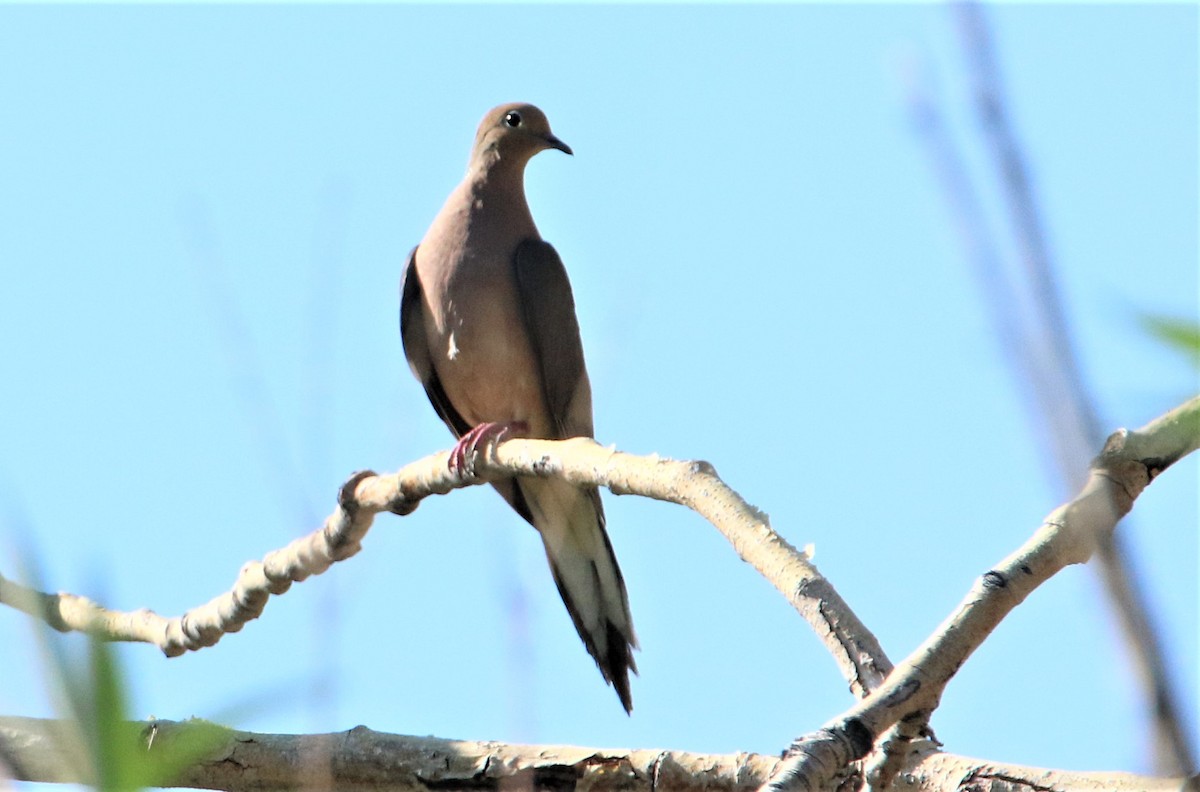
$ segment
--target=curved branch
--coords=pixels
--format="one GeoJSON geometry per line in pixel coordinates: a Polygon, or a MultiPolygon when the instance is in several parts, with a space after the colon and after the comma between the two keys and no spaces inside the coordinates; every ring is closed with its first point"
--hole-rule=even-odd
{"type": "Polygon", "coordinates": [[[798,738],[789,749],[787,760],[764,788],[764,792],[805,792],[823,789],[851,763],[865,757],[885,731],[902,720],[926,721],[938,704],[947,683],[1003,619],[1035,589],[1067,565],[1087,562],[1148,484],[1170,465],[1200,447],[1200,397],[1195,398],[1137,431],[1120,430],[1112,435],[1090,469],[1090,476],[1079,495],[1050,514],[1025,544],[977,580],[961,604],[928,639],[898,666],[879,689],[815,733],[798,738]]]}
{"type": "Polygon", "coordinates": [[[636,456],[603,447],[586,437],[563,441],[512,439],[483,450],[473,464],[478,478],[464,479],[449,472],[447,451],[431,455],[386,476],[367,471],[354,474],[340,489],[337,508],[320,529],[243,566],[231,590],[173,619],[145,609],[127,613],[107,610],[91,600],[72,594],[44,594],[0,578],[0,601],[41,618],[60,631],[83,631],[107,640],[156,644],[169,657],[213,645],[225,634],[235,632],[262,613],[270,596],[285,593],[292,585],[356,554],[377,513],[410,514],[424,498],[486,481],[490,477],[520,475],[560,478],[582,486],[605,486],[617,495],[632,494],[677,503],[696,511],[721,531],[741,558],[758,570],[816,630],[856,695],[865,696],[891,671],[892,665],[874,637],[811,562],[771,528],[767,515],[750,505],[722,481],[708,462],[680,462],[653,456],[636,456]]]}

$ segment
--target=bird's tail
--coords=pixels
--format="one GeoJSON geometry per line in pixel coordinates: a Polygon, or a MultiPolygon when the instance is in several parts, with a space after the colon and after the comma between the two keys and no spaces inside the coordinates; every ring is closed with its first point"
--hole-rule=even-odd
{"type": "Polygon", "coordinates": [[[638,644],[631,618],[624,581],[605,529],[605,519],[598,492],[594,488],[582,489],[554,479],[519,479],[519,486],[532,512],[534,524],[541,534],[552,573],[563,601],[585,646],[596,662],[606,681],[614,687],[627,714],[632,708],[628,671],[638,672],[631,652],[638,644]]]}

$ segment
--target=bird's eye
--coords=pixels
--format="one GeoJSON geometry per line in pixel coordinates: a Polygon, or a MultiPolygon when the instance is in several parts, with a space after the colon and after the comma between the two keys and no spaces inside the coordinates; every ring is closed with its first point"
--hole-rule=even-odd
{"type": "Polygon", "coordinates": [[[506,114],[504,118],[504,122],[507,126],[515,128],[521,124],[522,119],[519,113],[514,111],[506,114]]]}

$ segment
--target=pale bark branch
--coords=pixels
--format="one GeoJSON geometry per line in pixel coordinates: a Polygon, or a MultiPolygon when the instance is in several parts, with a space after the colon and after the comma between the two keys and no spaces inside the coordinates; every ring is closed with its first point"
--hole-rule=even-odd
{"type": "MultiPolygon", "coordinates": [[[[202,722],[149,721],[125,723],[119,749],[131,756],[146,756],[148,761],[193,739],[206,746],[199,759],[157,783],[164,786],[250,792],[283,789],[414,792],[517,792],[752,792],[780,765],[780,758],[753,754],[705,755],[674,751],[514,745],[385,734],[361,726],[345,732],[315,735],[262,734],[226,729],[202,722]]],[[[1155,779],[1130,774],[1056,771],[1001,764],[941,753],[924,746],[906,754],[904,790],[919,792],[1050,790],[1069,792],[1178,792],[1183,779],[1155,779]]],[[[78,769],[88,763],[70,760],[70,752],[79,750],[78,725],[71,722],[0,716],[0,763],[15,780],[60,783],[95,783],[78,769]]]]}
{"type": "Polygon", "coordinates": [[[584,437],[565,441],[513,439],[481,452],[473,465],[480,478],[465,480],[449,472],[447,452],[433,454],[386,476],[367,471],[354,474],[339,491],[338,506],[322,528],[244,566],[230,591],[177,617],[167,618],[146,609],[128,613],[108,610],[85,598],[70,594],[44,594],[0,578],[0,601],[42,618],[56,629],[86,632],[106,640],[153,643],[170,657],[209,646],[261,614],[269,598],[357,553],[376,515],[382,512],[409,513],[425,498],[502,475],[557,476],[578,485],[607,487],[616,494],[633,494],[684,505],[710,521],[730,541],[738,555],[763,575],[813,627],[831,653],[852,690],[861,697],[879,685],[893,667],[877,641],[808,558],[771,529],[767,515],[747,503],[721,480],[708,462],[683,462],[621,453],[584,437]]]}
{"type": "MultiPolygon", "coordinates": [[[[1075,499],[1056,510],[1025,545],[980,579],[955,613],[870,696],[816,734],[796,740],[786,760],[759,774],[732,770],[740,785],[757,786],[765,777],[768,792],[826,789],[835,778],[860,777],[863,767],[853,763],[867,755],[884,731],[898,723],[924,723],[938,704],[945,685],[1006,614],[1043,582],[1068,564],[1085,562],[1149,483],[1171,464],[1200,446],[1200,396],[1137,431],[1115,432],[1093,464],[1087,484],[1075,499]]],[[[718,527],[742,558],[763,574],[814,625],[859,691],[869,689],[888,661],[868,650],[875,641],[802,554],[771,530],[767,517],[726,486],[708,463],[630,456],[581,438],[567,441],[511,440],[483,450],[473,467],[483,475],[558,476],[577,485],[603,485],[617,494],[636,494],[689,506],[718,527]]],[[[448,471],[446,452],[412,463],[395,474],[356,473],[341,489],[338,508],[322,529],[245,567],[232,591],[174,620],[148,612],[113,613],[81,597],[43,594],[0,580],[0,599],[63,629],[87,631],[108,639],[154,642],[170,655],[206,646],[260,614],[269,596],[356,553],[376,514],[386,511],[408,514],[426,497],[483,481],[465,481],[448,471]]],[[[1027,771],[949,757],[923,741],[901,762],[896,751],[886,762],[888,775],[904,771],[907,780],[914,761],[929,769],[954,765],[977,789],[1008,788],[1027,771]],[[968,771],[952,763],[972,762],[968,771]]],[[[346,735],[280,738],[294,741],[277,747],[284,755],[330,764],[329,773],[356,772],[331,758],[354,740],[346,735]]],[[[1034,778],[1061,778],[1058,789],[1180,788],[1181,783],[1105,774],[1062,774],[1047,772],[1034,778]]],[[[357,783],[407,788],[402,746],[400,756],[378,748],[363,755],[370,781],[337,783],[337,788],[356,788],[357,783]],[[402,781],[384,780],[392,769],[402,774],[402,781]]],[[[33,760],[20,752],[33,743],[26,732],[5,738],[0,757],[20,779],[33,775],[33,760]]],[[[603,783],[613,781],[616,766],[627,790],[639,777],[631,759],[601,760],[603,783]]],[[[634,752],[653,757],[644,782],[661,792],[666,758],[675,754],[634,752]]],[[[505,763],[501,754],[490,754],[470,780],[448,782],[446,789],[479,788],[478,775],[505,763]]],[[[558,776],[531,769],[521,783],[550,787],[558,776]]],[[[219,766],[236,774],[246,765],[242,757],[223,756],[219,766]]],[[[264,748],[258,736],[235,743],[242,752],[264,748]]],[[[951,788],[946,777],[926,787],[915,781],[908,788],[951,788]]],[[[572,786],[587,772],[568,762],[572,786]]],[[[213,788],[274,788],[271,782],[213,788]]],[[[914,732],[902,728],[897,744],[908,743],[914,732]]],[[[72,762],[50,762],[60,775],[72,762]]],[[[535,749],[535,766],[551,749],[535,749]]],[[[589,761],[609,754],[588,750],[589,761]]],[[[550,767],[561,769],[565,763],[551,758],[550,767]]],[[[429,788],[418,778],[411,787],[429,788]]],[[[361,728],[350,736],[371,735],[361,728]]]]}
{"type": "MultiPolygon", "coordinates": [[[[1003,79],[984,8],[977,2],[952,3],[967,62],[967,73],[983,139],[995,165],[997,187],[1008,210],[1020,273],[1017,289],[991,289],[1002,279],[997,256],[972,246],[1002,340],[1052,454],[1064,494],[1082,486],[1083,463],[1101,439],[1098,413],[1082,374],[1055,271],[1032,172],[1010,116],[1003,79]]],[[[1155,766],[1162,773],[1186,773],[1195,771],[1196,760],[1181,712],[1178,689],[1145,593],[1125,544],[1128,540],[1123,531],[1101,539],[1094,555],[1096,571],[1120,629],[1149,718],[1155,766]]],[[[935,158],[948,161],[938,169],[943,173],[958,168],[947,137],[933,146],[935,158]]],[[[952,201],[959,214],[978,212],[977,203],[952,201]]],[[[964,220],[964,226],[982,228],[982,217],[964,220]]],[[[952,192],[960,197],[965,190],[957,187],[952,192]]],[[[949,187],[956,179],[943,179],[949,187]]]]}
{"type": "Polygon", "coordinates": [[[851,763],[864,758],[888,728],[903,720],[924,721],[938,705],[946,684],[1003,619],[1035,589],[1067,565],[1085,563],[1128,511],[1145,487],[1166,468],[1200,446],[1200,397],[1195,398],[1137,431],[1120,430],[1112,435],[1090,469],[1090,474],[1080,494],[1051,513],[1024,545],[979,578],[955,611],[912,655],[900,663],[879,689],[815,733],[798,738],[788,751],[788,758],[762,792],[808,792],[823,789],[851,763]]]}

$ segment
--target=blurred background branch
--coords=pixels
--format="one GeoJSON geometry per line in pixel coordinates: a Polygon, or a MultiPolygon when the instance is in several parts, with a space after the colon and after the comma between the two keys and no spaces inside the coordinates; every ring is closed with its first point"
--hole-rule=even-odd
{"type": "MultiPolygon", "coordinates": [[[[981,136],[996,173],[992,185],[976,185],[928,87],[918,72],[911,75],[909,101],[919,134],[928,151],[997,334],[1038,437],[1045,438],[1046,465],[1061,492],[1074,492],[1082,483],[1088,460],[1101,441],[1098,413],[1083,376],[1070,331],[1030,167],[1012,124],[986,12],[977,2],[957,2],[950,5],[967,62],[967,73],[981,136]],[[986,223],[981,194],[989,188],[998,190],[1007,211],[1009,232],[1015,240],[1015,262],[1007,261],[986,223]]],[[[1128,531],[1115,531],[1098,548],[1094,567],[1120,630],[1139,684],[1150,728],[1151,764],[1156,772],[1170,776],[1195,772],[1196,762],[1179,704],[1176,685],[1128,548],[1128,531]]]]}

